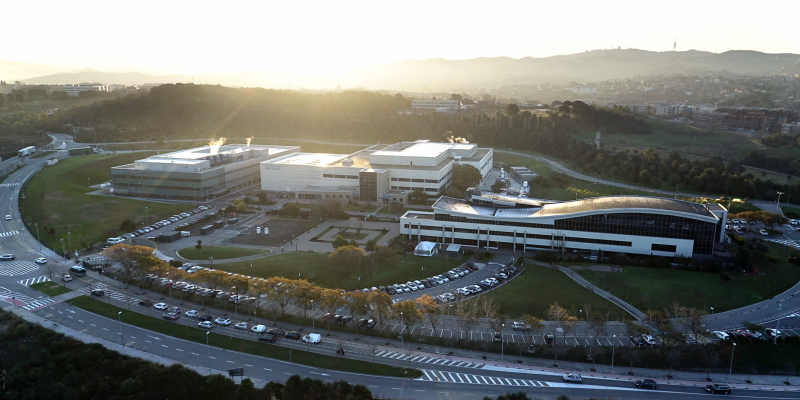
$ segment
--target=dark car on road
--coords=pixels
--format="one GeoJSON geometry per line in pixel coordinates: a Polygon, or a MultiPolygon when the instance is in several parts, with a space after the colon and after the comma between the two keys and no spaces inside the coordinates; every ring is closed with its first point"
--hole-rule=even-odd
{"type": "Polygon", "coordinates": [[[213,317],[210,315],[200,315],[202,316],[198,316],[198,320],[201,321],[213,321],[213,317]]]}
{"type": "Polygon", "coordinates": [[[706,391],[713,394],[718,394],[716,393],[725,394],[730,394],[731,390],[730,386],[721,384],[715,384],[711,385],[707,385],[705,388],[706,391]]]}
{"type": "Polygon", "coordinates": [[[104,295],[104,291],[101,289],[93,289],[91,292],[92,295],[97,296],[99,297],[104,295]]]}
{"type": "Polygon", "coordinates": [[[265,333],[275,335],[276,337],[280,337],[284,336],[286,332],[284,330],[277,328],[272,328],[274,329],[270,329],[265,333]]]}
{"type": "Polygon", "coordinates": [[[151,307],[153,305],[152,301],[145,299],[138,301],[138,305],[147,307],[151,307]]]}
{"type": "Polygon", "coordinates": [[[285,338],[290,339],[298,340],[300,339],[302,335],[298,332],[296,331],[292,331],[287,333],[284,335],[285,338]]]}
{"type": "Polygon", "coordinates": [[[178,312],[169,312],[171,313],[166,313],[161,316],[165,319],[172,320],[176,320],[180,317],[180,313],[178,312]]]}
{"type": "Polygon", "coordinates": [[[655,380],[651,379],[642,379],[636,381],[634,385],[638,388],[649,389],[657,389],[657,384],[655,380]]]}
{"type": "Polygon", "coordinates": [[[259,337],[258,338],[257,340],[261,342],[274,343],[276,340],[276,336],[268,333],[263,336],[259,337]]]}

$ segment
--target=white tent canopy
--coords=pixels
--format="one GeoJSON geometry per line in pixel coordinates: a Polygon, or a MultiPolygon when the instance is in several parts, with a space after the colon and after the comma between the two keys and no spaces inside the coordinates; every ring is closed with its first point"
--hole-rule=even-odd
{"type": "Polygon", "coordinates": [[[421,241],[416,247],[414,251],[414,255],[420,256],[424,256],[429,257],[435,255],[437,251],[436,243],[431,242],[421,241]]]}

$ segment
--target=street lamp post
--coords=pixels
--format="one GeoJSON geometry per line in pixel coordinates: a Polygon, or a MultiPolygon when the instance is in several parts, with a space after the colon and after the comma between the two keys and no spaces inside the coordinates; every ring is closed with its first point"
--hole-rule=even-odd
{"type": "MultiPolygon", "coordinates": [[[[401,348],[404,348],[404,336],[403,338],[405,326],[403,323],[403,327],[401,330],[401,348]]],[[[401,324],[403,321],[403,312],[400,313],[401,317],[401,324]]]]}
{"type": "Polygon", "coordinates": [[[171,300],[171,287],[172,285],[169,279],[169,272],[166,272],[167,277],[167,281],[169,296],[171,300]]]}
{"type": "Polygon", "coordinates": [[[711,313],[713,316],[714,312],[714,307],[710,307],[711,313]]]}
{"type": "Polygon", "coordinates": [[[777,326],[774,338],[774,344],[777,344],[777,339],[778,335],[777,332],[779,331],[781,314],[782,312],[782,304],[779,303],[779,313],[777,322],[777,326]]]}
{"type": "Polygon", "coordinates": [[[68,240],[70,251],[70,253],[72,253],[71,242],[71,232],[68,232],[68,240]]]}
{"type": "Polygon", "coordinates": [[[238,307],[239,297],[237,294],[236,290],[236,286],[232,286],[232,288],[235,298],[234,297],[235,311],[235,312],[238,317],[238,307]]]}
{"type": "Polygon", "coordinates": [[[120,333],[119,331],[121,338],[122,336],[122,330],[121,321],[121,317],[122,311],[118,312],[118,317],[119,325],[120,333]]]}
{"type": "Polygon", "coordinates": [[[39,235],[38,223],[35,223],[35,224],[37,231],[37,235],[39,243],[40,252],[42,251],[40,233],[39,235]]]}
{"type": "Polygon", "coordinates": [[[206,332],[207,344],[207,354],[208,356],[209,370],[211,370],[211,365],[210,350],[209,339],[210,332],[206,332]]]}
{"type": "Polygon", "coordinates": [[[87,188],[90,188],[90,178],[87,178],[87,188]]]}
{"type": "Polygon", "coordinates": [[[503,338],[504,324],[501,324],[502,327],[501,332],[501,362],[504,362],[504,342],[503,338]]]}
{"type": "Polygon", "coordinates": [[[782,194],[786,194],[783,192],[777,192],[778,196],[777,203],[777,208],[776,212],[780,214],[781,214],[780,209],[780,197],[782,194]]]}
{"type": "Polygon", "coordinates": [[[60,240],[62,244],[62,249],[65,260],[67,259],[67,254],[64,243],[63,238],[60,239],[60,240]]]}
{"type": "Polygon", "coordinates": [[[616,335],[617,334],[613,335],[614,340],[612,344],[612,356],[611,371],[613,375],[614,363],[615,347],[616,339],[616,335]]]}
{"type": "Polygon", "coordinates": [[[311,299],[312,316],[312,331],[315,330],[315,320],[313,316],[314,306],[314,301],[312,300],[311,299]]]}
{"type": "Polygon", "coordinates": [[[731,355],[731,359],[729,371],[729,379],[732,374],[732,367],[733,359],[736,343],[733,343],[732,351],[731,355]]]}
{"type": "Polygon", "coordinates": [[[148,210],[148,207],[145,207],[145,223],[148,219],[148,215],[147,217],[148,210]]]}

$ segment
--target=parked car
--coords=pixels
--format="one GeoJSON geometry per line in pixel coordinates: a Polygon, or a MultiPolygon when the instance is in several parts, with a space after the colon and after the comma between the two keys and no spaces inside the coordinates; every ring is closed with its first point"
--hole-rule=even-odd
{"type": "Polygon", "coordinates": [[[657,384],[655,380],[651,379],[640,379],[635,382],[635,386],[638,388],[649,389],[657,389],[657,384]]]}
{"type": "Polygon", "coordinates": [[[512,326],[514,330],[530,330],[531,328],[531,326],[523,322],[515,321],[512,326]]]}
{"type": "Polygon", "coordinates": [[[769,233],[764,229],[760,229],[759,232],[762,236],[769,236],[769,233]]]}
{"type": "Polygon", "coordinates": [[[271,334],[266,334],[263,336],[261,336],[257,338],[257,341],[263,342],[272,343],[276,342],[276,336],[271,334]]]}
{"type": "Polygon", "coordinates": [[[732,337],[725,332],[720,331],[717,331],[713,332],[715,336],[721,340],[728,340],[732,337]]]}
{"type": "Polygon", "coordinates": [[[646,334],[641,334],[642,338],[648,345],[653,346],[656,344],[656,340],[650,335],[646,334]]]}
{"type": "Polygon", "coordinates": [[[582,378],[580,374],[574,374],[570,373],[563,376],[563,380],[566,382],[573,383],[582,383],[582,378]]]}
{"type": "Polygon", "coordinates": [[[496,342],[500,342],[503,340],[502,335],[500,332],[495,332],[493,335],[493,341],[496,342]]]}
{"type": "Polygon", "coordinates": [[[730,386],[722,384],[715,384],[711,385],[706,385],[705,389],[706,389],[707,392],[714,394],[720,393],[723,394],[730,394],[731,390],[730,386]]]}
{"type": "Polygon", "coordinates": [[[197,326],[200,328],[208,329],[212,329],[214,326],[212,322],[210,321],[201,321],[203,322],[199,322],[197,326]]]}
{"type": "Polygon", "coordinates": [[[302,335],[299,332],[293,331],[285,333],[284,336],[284,337],[288,339],[292,339],[296,340],[301,339],[302,335]]]}

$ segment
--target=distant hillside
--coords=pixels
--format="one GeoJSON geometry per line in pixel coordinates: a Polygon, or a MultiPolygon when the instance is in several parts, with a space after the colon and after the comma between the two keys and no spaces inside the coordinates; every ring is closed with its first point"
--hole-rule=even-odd
{"type": "Polygon", "coordinates": [[[12,61],[0,60],[0,80],[4,80],[8,83],[12,83],[17,80],[23,80],[32,76],[49,75],[70,71],[73,69],[45,65],[31,64],[22,62],[12,61]]]}
{"type": "Polygon", "coordinates": [[[670,52],[658,52],[630,49],[620,50],[598,50],[581,53],[543,58],[527,58],[517,59],[505,57],[481,58],[466,60],[447,60],[441,59],[409,60],[388,64],[360,67],[344,73],[311,77],[289,71],[258,71],[224,72],[191,76],[181,75],[151,75],[140,73],[124,73],[89,71],[53,74],[26,79],[25,83],[76,83],[84,81],[126,84],[193,82],[200,84],[218,84],[232,86],[256,86],[278,88],[288,88],[290,81],[295,88],[304,87],[332,88],[338,85],[346,88],[360,86],[373,89],[416,90],[434,90],[455,86],[486,86],[506,84],[520,84],[588,82],[645,75],[681,73],[692,74],[727,71],[731,73],[764,76],[786,73],[800,74],[800,54],[769,54],[752,51],[730,51],[720,54],[698,51],[670,52]]]}

